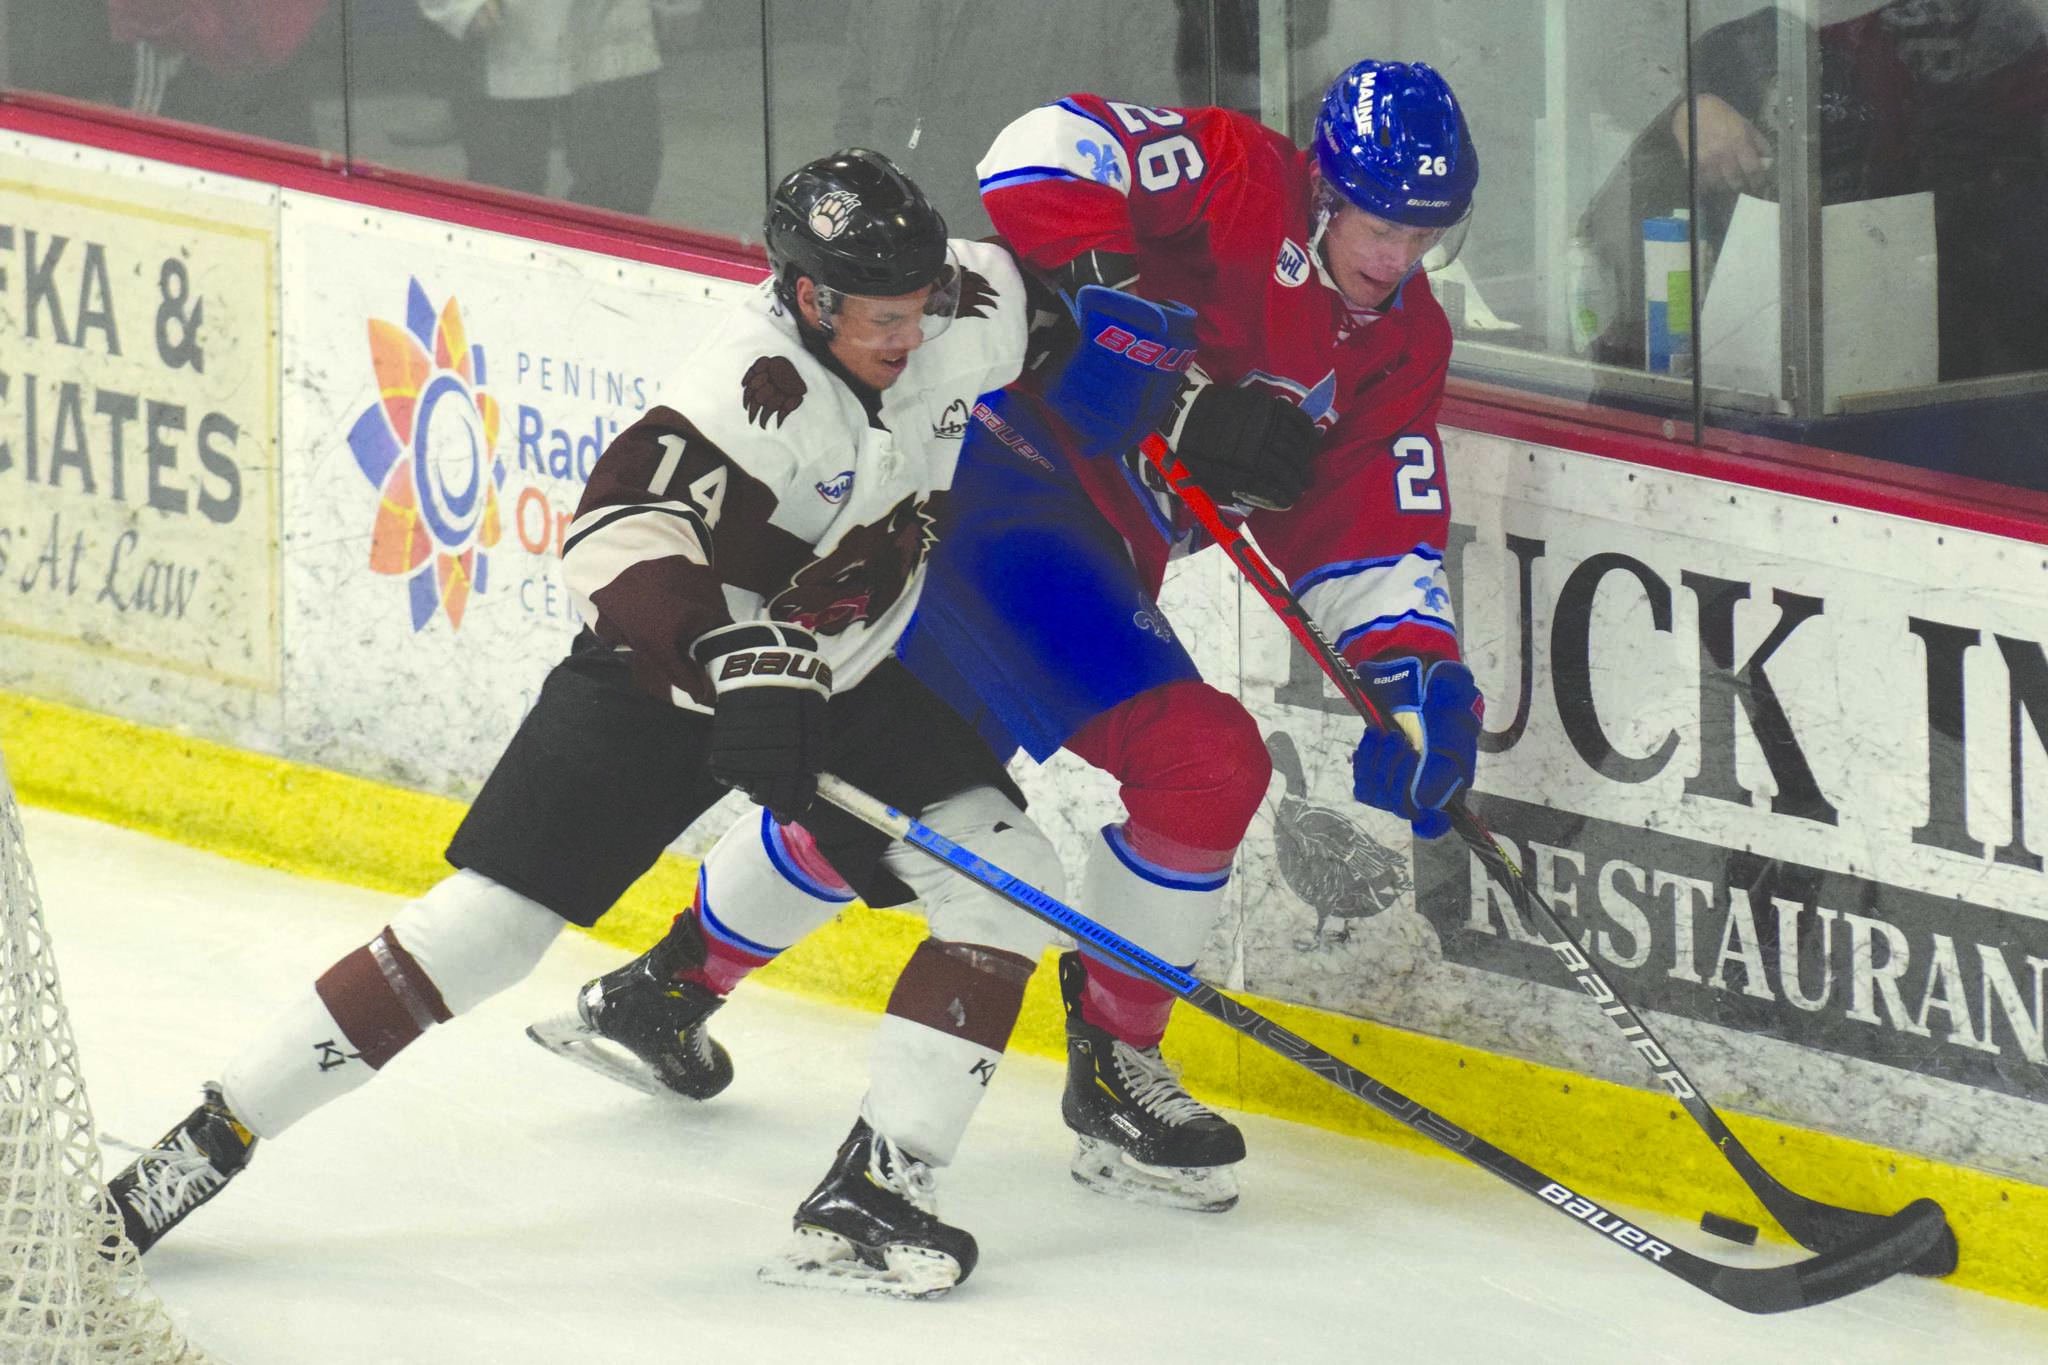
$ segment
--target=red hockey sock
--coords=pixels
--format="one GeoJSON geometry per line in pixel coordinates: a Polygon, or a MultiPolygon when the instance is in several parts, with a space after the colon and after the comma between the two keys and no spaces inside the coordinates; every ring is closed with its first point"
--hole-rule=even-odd
{"type": "Polygon", "coordinates": [[[1084,955],[1082,960],[1087,972],[1087,984],[1080,999],[1083,1019],[1133,1047],[1141,1050],[1158,1045],[1167,1027],[1174,995],[1160,985],[1124,972],[1096,958],[1084,955]]]}
{"type": "Polygon", "coordinates": [[[680,963],[673,973],[675,979],[699,984],[722,996],[727,994],[751,972],[773,960],[775,953],[763,951],[732,936],[719,933],[715,920],[703,914],[699,907],[694,906],[677,917],[670,931],[670,938],[680,952],[680,963]],[[700,953],[687,947],[689,938],[696,938],[701,945],[701,961],[692,962],[700,953]]]}
{"type": "Polygon", "coordinates": [[[707,943],[706,960],[702,966],[680,972],[677,978],[703,985],[721,996],[728,994],[748,974],[769,962],[773,958],[750,954],[741,949],[712,940],[707,943]]]}

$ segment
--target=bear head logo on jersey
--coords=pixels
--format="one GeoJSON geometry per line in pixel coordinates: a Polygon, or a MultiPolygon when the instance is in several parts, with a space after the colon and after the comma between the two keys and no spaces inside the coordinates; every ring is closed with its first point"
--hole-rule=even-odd
{"type": "Polygon", "coordinates": [[[820,196],[809,211],[808,226],[813,235],[822,240],[829,241],[835,239],[847,228],[854,210],[860,206],[861,200],[855,193],[843,190],[835,190],[820,196]]]}
{"type": "Polygon", "coordinates": [[[798,625],[821,636],[838,636],[854,625],[877,620],[899,601],[934,539],[935,503],[944,493],[935,493],[928,504],[907,496],[879,521],[848,530],[829,553],[807,564],[767,606],[770,619],[798,625]]]}

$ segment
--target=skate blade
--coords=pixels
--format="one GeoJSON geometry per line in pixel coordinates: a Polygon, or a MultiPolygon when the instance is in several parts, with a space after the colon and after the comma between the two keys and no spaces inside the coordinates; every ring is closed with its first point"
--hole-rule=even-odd
{"type": "Polygon", "coordinates": [[[573,1013],[530,1024],[525,1032],[530,1039],[546,1050],[617,1082],[656,1098],[685,1098],[661,1082],[649,1066],[624,1048],[598,1034],[573,1013]]]}
{"type": "Polygon", "coordinates": [[[838,1234],[811,1227],[797,1228],[789,1249],[760,1268],[757,1276],[766,1283],[857,1295],[912,1300],[930,1300],[947,1294],[961,1279],[958,1262],[950,1255],[926,1248],[895,1245],[884,1249],[885,1268],[876,1268],[863,1259],[853,1244],[838,1234]]]}
{"type": "Polygon", "coordinates": [[[1223,1212],[1238,1203],[1239,1191],[1235,1165],[1204,1167],[1160,1167],[1136,1161],[1116,1145],[1077,1134],[1077,1147],[1070,1169],[1076,1182],[1095,1192],[1141,1204],[1199,1212],[1223,1212]]]}

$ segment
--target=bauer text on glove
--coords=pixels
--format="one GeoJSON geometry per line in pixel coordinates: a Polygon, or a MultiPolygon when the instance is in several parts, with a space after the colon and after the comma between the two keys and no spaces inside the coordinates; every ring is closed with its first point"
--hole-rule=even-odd
{"type": "Polygon", "coordinates": [[[722,627],[700,637],[690,651],[707,673],[716,691],[708,766],[713,777],[748,794],[784,824],[800,818],[815,796],[816,777],[827,761],[831,675],[811,632],[789,625],[758,620],[722,627]]]}

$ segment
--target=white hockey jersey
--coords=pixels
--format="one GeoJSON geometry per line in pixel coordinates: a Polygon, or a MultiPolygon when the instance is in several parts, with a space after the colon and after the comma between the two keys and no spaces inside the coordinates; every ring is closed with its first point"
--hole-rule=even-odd
{"type": "Polygon", "coordinates": [[[713,689],[689,652],[702,633],[734,621],[772,618],[814,631],[840,691],[850,688],[891,652],[914,611],[937,519],[978,395],[1014,381],[1023,366],[1027,312],[1023,282],[1009,253],[994,245],[956,240],[951,245],[964,271],[957,317],[943,334],[917,349],[872,418],[857,392],[805,349],[793,320],[767,285],[735,308],[692,353],[670,406],[656,407],[616,438],[595,465],[564,544],[564,579],[594,633],[630,655],[641,686],[690,709],[709,710],[713,689]]]}

